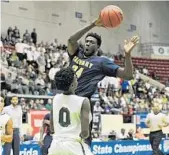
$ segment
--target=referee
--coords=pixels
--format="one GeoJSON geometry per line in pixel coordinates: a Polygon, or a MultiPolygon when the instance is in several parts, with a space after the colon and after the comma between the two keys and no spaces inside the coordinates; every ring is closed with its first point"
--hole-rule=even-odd
{"type": "Polygon", "coordinates": [[[161,113],[161,109],[159,103],[154,103],[152,107],[152,112],[148,114],[146,120],[145,119],[145,123],[150,129],[150,134],[149,138],[151,146],[153,151],[153,155],[165,155],[160,151],[159,146],[163,136],[162,127],[167,127],[169,124],[169,122],[167,120],[167,116],[165,114],[161,113]]]}

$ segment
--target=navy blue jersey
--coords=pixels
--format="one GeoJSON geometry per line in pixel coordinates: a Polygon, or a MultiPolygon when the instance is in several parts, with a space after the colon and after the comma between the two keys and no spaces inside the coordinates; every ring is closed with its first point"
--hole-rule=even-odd
{"type": "Polygon", "coordinates": [[[83,54],[83,50],[78,49],[78,50],[75,55],[71,56],[70,57],[70,65],[76,73],[78,80],[78,88],[77,88],[75,93],[80,96],[86,97],[90,98],[93,94],[95,91],[97,87],[97,83],[103,79],[106,76],[116,77],[116,73],[119,66],[115,64],[109,59],[106,57],[92,56],[88,58],[85,58],[83,54]]]}

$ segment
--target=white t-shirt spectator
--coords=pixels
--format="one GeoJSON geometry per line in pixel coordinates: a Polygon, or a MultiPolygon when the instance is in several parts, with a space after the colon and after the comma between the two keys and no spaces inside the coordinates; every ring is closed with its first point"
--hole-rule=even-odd
{"type": "Polygon", "coordinates": [[[108,81],[109,77],[106,76],[105,78],[98,83],[98,88],[108,88],[108,81]]]}
{"type": "Polygon", "coordinates": [[[26,52],[25,52],[27,55],[27,60],[30,61],[36,61],[40,55],[40,52],[30,50],[26,50],[26,52]]]}
{"type": "Polygon", "coordinates": [[[63,55],[63,59],[67,62],[69,62],[69,57],[67,52],[64,52],[63,55]]]}
{"type": "Polygon", "coordinates": [[[54,80],[54,77],[56,73],[57,72],[61,69],[59,68],[53,68],[55,67],[51,68],[49,72],[49,76],[50,80],[54,80]]]}
{"type": "Polygon", "coordinates": [[[121,87],[120,84],[120,78],[108,77],[108,83],[115,86],[113,87],[116,89],[117,89],[121,87]]]}
{"type": "Polygon", "coordinates": [[[139,74],[139,70],[135,70],[135,75],[136,73],[135,77],[137,81],[140,77],[139,74]]]}
{"type": "Polygon", "coordinates": [[[145,68],[143,68],[143,73],[146,75],[148,75],[148,70],[145,68]]]}
{"type": "Polygon", "coordinates": [[[42,86],[46,85],[45,84],[44,80],[42,79],[37,78],[35,81],[36,86],[37,85],[40,84],[42,86]]]}
{"type": "Polygon", "coordinates": [[[37,51],[40,52],[46,53],[46,49],[43,47],[39,47],[38,46],[37,51]]]}
{"type": "Polygon", "coordinates": [[[58,52],[54,52],[56,53],[51,54],[52,61],[57,62],[60,56],[60,53],[58,52]]]}
{"type": "Polygon", "coordinates": [[[121,134],[123,133],[119,133],[117,136],[118,139],[123,139],[127,138],[127,133],[121,134]]]}
{"type": "Polygon", "coordinates": [[[16,43],[15,48],[18,54],[19,53],[24,53],[25,51],[26,49],[26,52],[28,48],[29,48],[31,47],[27,44],[23,43],[16,43]]]}

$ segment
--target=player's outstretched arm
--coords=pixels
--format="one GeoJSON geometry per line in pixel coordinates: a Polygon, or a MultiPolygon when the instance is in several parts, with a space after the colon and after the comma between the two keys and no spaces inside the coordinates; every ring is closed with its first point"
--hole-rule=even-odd
{"type": "Polygon", "coordinates": [[[11,118],[7,123],[6,126],[6,134],[4,135],[2,135],[1,139],[2,143],[8,143],[12,142],[13,136],[13,123],[11,118]]]}
{"type": "Polygon", "coordinates": [[[125,67],[123,68],[119,68],[117,71],[117,77],[119,77],[127,80],[131,80],[133,77],[133,66],[131,56],[131,52],[135,46],[136,46],[139,41],[139,37],[137,36],[133,36],[129,41],[125,40],[124,48],[125,54],[125,67]]]}
{"type": "Polygon", "coordinates": [[[83,35],[96,26],[100,27],[102,26],[101,21],[101,19],[99,18],[97,19],[89,25],[84,27],[85,28],[83,28],[79,30],[68,39],[68,51],[70,55],[74,55],[78,47],[78,41],[83,35]]]}
{"type": "Polygon", "coordinates": [[[91,110],[90,109],[90,104],[89,99],[86,98],[83,103],[82,105],[81,112],[81,134],[80,134],[83,139],[86,139],[89,135],[89,122],[90,124],[89,115],[91,110]]]}

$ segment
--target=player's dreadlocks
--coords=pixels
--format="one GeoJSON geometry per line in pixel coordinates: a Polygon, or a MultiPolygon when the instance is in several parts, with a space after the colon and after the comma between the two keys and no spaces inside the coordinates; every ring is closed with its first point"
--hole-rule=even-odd
{"type": "Polygon", "coordinates": [[[90,36],[96,39],[97,40],[97,44],[99,45],[100,48],[102,41],[101,36],[96,33],[91,33],[93,32],[89,33],[86,35],[86,39],[89,35],[90,36]]]}
{"type": "Polygon", "coordinates": [[[74,77],[74,72],[72,68],[70,67],[66,67],[68,68],[64,68],[59,71],[55,74],[55,84],[57,88],[58,89],[64,91],[68,91],[69,88],[73,81],[74,77]]]}

